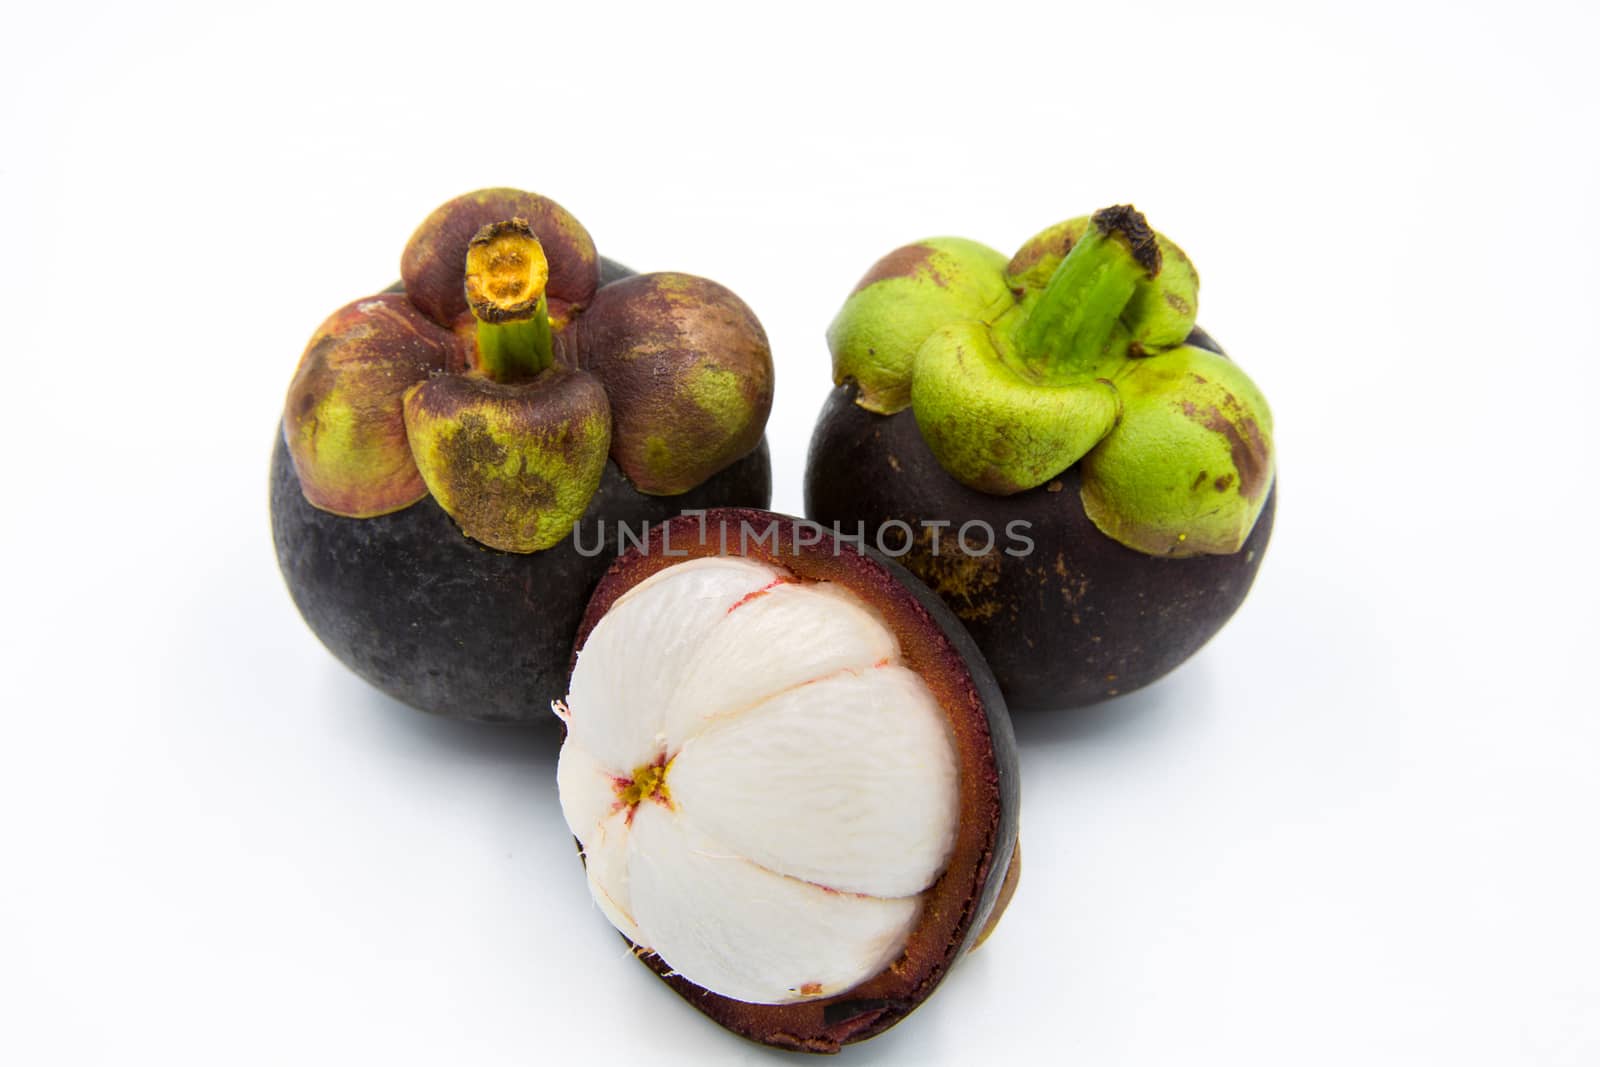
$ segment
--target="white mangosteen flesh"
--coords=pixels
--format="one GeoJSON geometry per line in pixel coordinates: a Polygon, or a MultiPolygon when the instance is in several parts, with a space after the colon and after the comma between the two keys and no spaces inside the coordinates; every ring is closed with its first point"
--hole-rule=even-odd
{"type": "Polygon", "coordinates": [[[950,860],[959,816],[957,757],[945,715],[923,680],[902,665],[896,637],[860,598],[831,582],[804,582],[771,567],[735,557],[689,560],[658,572],[621,596],[590,633],[577,659],[562,714],[569,727],[557,769],[564,818],[582,846],[590,891],[604,914],[631,941],[701,988],[748,1003],[781,1004],[838,994],[882,972],[899,957],[919,915],[922,897],[950,860]]]}

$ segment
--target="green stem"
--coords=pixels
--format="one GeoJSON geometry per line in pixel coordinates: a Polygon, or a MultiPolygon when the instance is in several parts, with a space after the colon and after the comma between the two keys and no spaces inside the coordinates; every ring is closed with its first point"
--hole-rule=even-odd
{"type": "Polygon", "coordinates": [[[1143,216],[1130,206],[1118,206],[1097,211],[1083,237],[1077,241],[1055,271],[1042,294],[1015,336],[1023,361],[1051,378],[1067,378],[1090,370],[1103,355],[1122,314],[1141,281],[1154,276],[1160,269],[1160,254],[1153,234],[1143,216]]]}
{"type": "Polygon", "coordinates": [[[512,382],[532,378],[553,364],[553,344],[545,289],[550,269],[541,245],[524,219],[514,219],[483,226],[468,245],[465,268],[465,288],[468,305],[477,320],[478,368],[496,382],[512,382]]]}
{"type": "Polygon", "coordinates": [[[535,314],[524,320],[493,323],[481,319],[477,322],[478,364],[483,373],[497,382],[509,382],[531,378],[549,367],[553,361],[552,337],[545,298],[541,297],[537,303],[535,314]]]}

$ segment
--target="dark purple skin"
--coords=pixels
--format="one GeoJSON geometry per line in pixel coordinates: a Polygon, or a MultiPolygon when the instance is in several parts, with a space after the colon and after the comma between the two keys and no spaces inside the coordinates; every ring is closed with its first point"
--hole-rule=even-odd
{"type": "MultiPolygon", "coordinates": [[[[1234,554],[1173,559],[1139,554],[1103,535],[1084,513],[1075,466],[1041,488],[1010,496],[994,496],[964,487],[944,471],[927,447],[909,409],[886,417],[855,405],[855,385],[835,387],[824,406],[811,441],[805,480],[806,516],[851,535],[864,522],[869,546],[883,523],[897,519],[917,528],[922,520],[949,520],[936,558],[925,540],[898,561],[933,588],[967,627],[989,663],[1011,709],[1068,709],[1096,703],[1149,685],[1187,660],[1229,620],[1246,597],[1260,565],[1274,524],[1275,486],[1244,548],[1234,554]],[[955,542],[955,533],[965,521],[986,520],[996,531],[996,546],[984,556],[966,556],[955,542]],[[1025,557],[1006,556],[1008,523],[1024,521],[1035,548],[1025,557]]],[[[1222,354],[1210,337],[1196,329],[1189,342],[1222,354]]],[[[887,548],[898,550],[903,536],[896,528],[886,535],[887,548]]]]}
{"type": "Polygon", "coordinates": [[[580,526],[581,544],[590,552],[601,542],[600,521],[605,520],[605,551],[586,557],[578,552],[571,537],[549,549],[528,554],[502,553],[468,539],[431,497],[389,516],[355,520],[316,509],[305,500],[280,433],[273,453],[271,483],[272,529],[279,562],[293,599],[313,632],[350,669],[393,698],[425,711],[478,721],[506,723],[553,720],[548,703],[563,696],[571,643],[593,588],[617,554],[617,522],[637,531],[645,521],[653,526],[686,510],[737,504],[764,507],[771,501],[770,459],[766,443],[690,492],[675,497],[652,497],[637,492],[610,461],[580,526]]]}
{"type": "MultiPolygon", "coordinates": [[[[281,570],[297,607],[314,633],[350,669],[391,697],[424,711],[484,722],[551,721],[548,702],[563,696],[572,642],[594,586],[618,553],[617,526],[621,522],[637,533],[646,521],[653,527],[685,510],[726,506],[767,507],[771,497],[770,457],[765,439],[751,452],[686,494],[664,497],[641,494],[610,461],[579,528],[579,541],[587,552],[600,545],[603,520],[605,549],[589,557],[578,552],[572,536],[552,548],[526,555],[495,551],[467,538],[431,497],[384,517],[353,519],[320,510],[306,502],[279,429],[272,457],[270,491],[273,537],[281,570]]],[[[627,275],[626,269],[603,259],[603,282],[627,275]]]]}

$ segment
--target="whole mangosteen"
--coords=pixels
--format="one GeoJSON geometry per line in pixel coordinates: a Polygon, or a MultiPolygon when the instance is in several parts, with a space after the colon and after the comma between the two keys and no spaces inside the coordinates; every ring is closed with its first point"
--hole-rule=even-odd
{"type": "Polygon", "coordinates": [[[940,595],[972,632],[1013,708],[1070,708],[1147,686],[1191,656],[1234,614],[1254,581],[1270,535],[1275,501],[1271,414],[1262,393],[1195,323],[1199,279],[1188,257],[1131,207],[1120,206],[1052,226],[1029,240],[1010,260],[986,246],[958,238],[934,238],[890,252],[863,277],[828,330],[836,387],[826,403],[811,442],[804,489],[808,516],[892,553],[940,595]]]}
{"type": "Polygon", "coordinates": [[[563,689],[571,643],[589,593],[627,536],[688,509],[770,502],[770,462],[762,433],[772,400],[773,370],[768,341],[757,318],[735,294],[710,280],[677,273],[634,274],[598,255],[586,230],[548,198],[511,189],[488,189],[450,200],[422,223],[403,250],[400,286],[340,308],[315,332],[290,386],[271,472],[272,528],[278,559],[293,599],[313,631],[343,663],[389,695],[426,711],[482,721],[511,722],[540,717],[563,689]]]}

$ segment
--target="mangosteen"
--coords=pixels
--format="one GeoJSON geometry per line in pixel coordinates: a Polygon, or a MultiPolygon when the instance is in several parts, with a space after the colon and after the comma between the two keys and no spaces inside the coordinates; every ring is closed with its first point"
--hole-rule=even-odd
{"type": "Polygon", "coordinates": [[[492,188],[450,200],[425,220],[404,248],[399,286],[339,309],[314,333],[290,387],[271,473],[272,527],[278,558],[293,599],[311,628],[339,659],[382,691],[419,709],[473,720],[511,722],[533,719],[563,689],[571,643],[590,592],[627,535],[689,509],[770,502],[770,460],[762,433],[772,400],[773,370],[768,340],[755,316],[734,293],[706,279],[675,273],[636,274],[600,256],[579,222],[547,197],[492,188]]]}
{"type": "Polygon", "coordinates": [[[900,248],[871,267],[828,329],[836,387],[823,408],[811,443],[805,482],[806,515],[894,555],[936,591],[971,631],[1013,708],[1072,708],[1129,692],[1157,680],[1196,652],[1237,610],[1254,580],[1270,536],[1275,500],[1271,413],[1259,389],[1195,323],[1199,279],[1189,258],[1130,206],[1120,206],[1052,226],[1027,241],[1012,259],[964,238],[937,238],[900,248]]]}
{"type": "Polygon", "coordinates": [[[561,805],[580,848],[593,900],[641,959],[687,1001],[724,1027],[758,1042],[799,1051],[828,1052],[887,1030],[927,998],[957,960],[991,930],[1017,881],[1018,787],[1016,747],[1002,696],[974,643],[940,600],[901,567],[860,551],[813,523],[754,510],[722,509],[671,520],[612,566],[595,591],[579,630],[567,698],[555,707],[567,728],[557,768],[561,805]]]}

